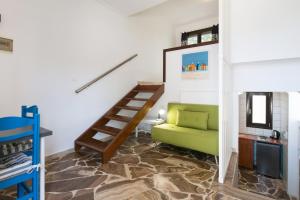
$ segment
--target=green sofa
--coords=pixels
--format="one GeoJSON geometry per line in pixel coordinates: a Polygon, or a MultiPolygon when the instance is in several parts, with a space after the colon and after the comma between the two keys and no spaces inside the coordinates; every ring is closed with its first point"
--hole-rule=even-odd
{"type": "MultiPolygon", "coordinates": [[[[153,127],[152,132],[152,138],[153,140],[177,146],[191,149],[213,155],[218,157],[219,153],[219,142],[218,126],[219,122],[218,117],[218,106],[214,105],[185,104],[177,103],[169,103],[168,106],[167,119],[167,123],[159,125],[153,127]],[[178,121],[178,113],[183,111],[190,111],[204,113],[208,113],[207,125],[207,129],[202,130],[198,128],[183,127],[183,125],[177,126],[176,124],[178,121]]],[[[190,116],[190,120],[194,120],[196,119],[190,116]]]]}

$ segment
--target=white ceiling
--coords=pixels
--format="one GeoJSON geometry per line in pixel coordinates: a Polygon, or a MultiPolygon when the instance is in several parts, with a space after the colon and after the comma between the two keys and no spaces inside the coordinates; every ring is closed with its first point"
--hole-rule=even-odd
{"type": "Polygon", "coordinates": [[[168,0],[160,5],[144,11],[139,13],[137,16],[146,16],[150,18],[158,18],[162,20],[167,20],[169,24],[178,25],[183,25],[187,23],[195,22],[201,20],[212,18],[218,18],[218,0],[168,0]]]}
{"type": "Polygon", "coordinates": [[[143,11],[167,1],[168,0],[98,0],[99,2],[104,3],[109,6],[115,10],[116,10],[124,15],[128,16],[136,14],[143,11]]]}

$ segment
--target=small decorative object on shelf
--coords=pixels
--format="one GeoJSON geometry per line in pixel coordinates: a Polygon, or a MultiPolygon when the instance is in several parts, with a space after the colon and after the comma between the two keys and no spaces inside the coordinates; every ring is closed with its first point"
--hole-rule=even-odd
{"type": "Polygon", "coordinates": [[[158,113],[158,119],[162,119],[162,117],[165,113],[165,110],[164,109],[160,109],[158,113]]]}
{"type": "Polygon", "coordinates": [[[163,119],[147,118],[143,120],[142,120],[138,126],[137,125],[135,133],[137,138],[138,136],[138,135],[140,131],[146,133],[151,133],[152,127],[158,125],[162,124],[166,121],[163,119]]]}
{"type": "Polygon", "coordinates": [[[0,37],[0,50],[5,51],[12,52],[13,50],[13,40],[5,38],[0,37]]]}

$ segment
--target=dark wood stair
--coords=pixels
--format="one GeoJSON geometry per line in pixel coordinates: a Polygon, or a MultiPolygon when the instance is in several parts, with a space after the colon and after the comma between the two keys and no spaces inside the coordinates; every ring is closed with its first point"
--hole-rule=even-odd
{"type": "Polygon", "coordinates": [[[139,111],[143,108],[142,107],[128,106],[116,106],[117,108],[126,110],[139,111]]]}
{"type": "Polygon", "coordinates": [[[113,120],[123,122],[129,122],[133,119],[130,117],[118,115],[109,115],[104,117],[110,120],[113,120]]]}
{"type": "Polygon", "coordinates": [[[163,95],[164,91],[164,84],[152,85],[144,85],[140,84],[135,87],[128,93],[108,111],[98,120],[82,134],[75,140],[75,150],[76,152],[80,151],[81,147],[86,147],[97,151],[101,154],[103,163],[109,162],[109,160],[114,154],[119,147],[119,146],[123,144],[128,137],[134,130],[140,122],[146,115],[150,109],[159,99],[163,95]],[[106,134],[111,136],[111,140],[107,141],[101,141],[93,138],[98,132],[106,134]],[[122,129],[117,128],[107,125],[111,120],[121,122],[126,124],[122,129]],[[137,112],[132,117],[124,116],[117,114],[122,110],[128,110],[137,112]],[[134,101],[144,102],[143,106],[139,107],[135,106],[129,106],[128,103],[134,101]],[[152,93],[151,97],[147,98],[143,98],[135,97],[140,93],[152,93]]]}
{"type": "Polygon", "coordinates": [[[88,138],[90,139],[84,138],[86,139],[76,140],[76,145],[85,146],[94,150],[102,152],[105,150],[108,145],[108,143],[107,142],[103,142],[99,140],[97,140],[93,138],[88,138]]]}
{"type": "Polygon", "coordinates": [[[100,132],[113,136],[117,136],[119,132],[120,133],[121,131],[122,130],[114,127],[107,126],[103,126],[98,128],[97,127],[92,129],[98,132],[100,132]]]}
{"type": "Polygon", "coordinates": [[[126,98],[127,100],[134,101],[148,101],[148,99],[144,98],[126,98]]]}

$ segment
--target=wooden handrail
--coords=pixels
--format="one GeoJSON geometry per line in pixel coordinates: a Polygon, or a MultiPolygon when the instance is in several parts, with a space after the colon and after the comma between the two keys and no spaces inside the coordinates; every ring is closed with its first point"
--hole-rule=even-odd
{"type": "Polygon", "coordinates": [[[114,71],[128,62],[132,60],[136,57],[138,56],[138,54],[134,54],[134,55],[128,58],[119,64],[117,65],[113,68],[104,73],[91,81],[87,83],[78,89],[74,91],[76,92],[74,93],[78,93],[77,94],[81,92],[89,87],[98,81],[103,78],[107,75],[114,71]]]}

